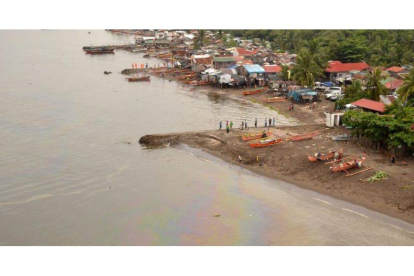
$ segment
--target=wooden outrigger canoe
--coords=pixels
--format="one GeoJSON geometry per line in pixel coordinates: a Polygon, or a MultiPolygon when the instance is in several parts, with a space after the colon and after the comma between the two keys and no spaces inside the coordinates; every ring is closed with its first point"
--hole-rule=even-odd
{"type": "MultiPolygon", "coordinates": [[[[262,133],[255,133],[253,134],[243,135],[242,138],[243,141],[247,141],[259,139],[262,137],[262,133]]],[[[269,136],[273,134],[271,133],[273,132],[270,131],[266,132],[266,134],[269,138],[269,136]]]]}
{"type": "Polygon", "coordinates": [[[364,162],[366,158],[363,157],[359,159],[353,158],[348,158],[349,161],[345,162],[341,164],[335,165],[330,167],[330,170],[334,172],[346,171],[349,174],[347,171],[349,169],[356,168],[356,167],[360,168],[362,167],[362,163],[364,162]]]}
{"type": "Polygon", "coordinates": [[[316,153],[314,156],[310,155],[308,155],[308,159],[310,162],[323,161],[325,161],[334,158],[335,154],[335,151],[331,151],[327,154],[321,154],[319,158],[316,153]]]}
{"type": "Polygon", "coordinates": [[[288,99],[280,97],[279,97],[276,97],[272,98],[265,98],[261,100],[268,103],[277,102],[285,101],[288,99]]]}
{"type": "Polygon", "coordinates": [[[145,77],[141,77],[125,78],[129,81],[127,82],[133,82],[146,81],[150,81],[150,76],[143,76],[145,77]]]}
{"type": "Polygon", "coordinates": [[[265,147],[275,145],[280,143],[284,140],[281,138],[276,138],[278,139],[270,138],[271,139],[267,138],[263,139],[258,141],[259,142],[250,143],[249,146],[255,148],[265,147]]]}
{"type": "Polygon", "coordinates": [[[262,88],[257,88],[250,90],[243,91],[243,95],[249,95],[258,94],[267,90],[269,89],[265,87],[260,87],[262,88]]]}
{"type": "Polygon", "coordinates": [[[309,140],[318,135],[319,133],[319,131],[316,131],[311,133],[298,135],[290,136],[287,138],[288,140],[297,141],[305,140],[309,140]]]}

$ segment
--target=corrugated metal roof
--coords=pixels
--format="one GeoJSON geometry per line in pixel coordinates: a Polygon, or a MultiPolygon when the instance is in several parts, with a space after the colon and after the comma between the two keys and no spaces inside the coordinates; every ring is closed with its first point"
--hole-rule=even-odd
{"type": "Polygon", "coordinates": [[[215,62],[235,62],[235,61],[234,57],[214,57],[213,60],[215,62]]]}
{"type": "Polygon", "coordinates": [[[329,67],[325,69],[325,71],[330,73],[341,72],[349,72],[355,70],[361,71],[362,70],[370,68],[370,67],[367,63],[363,62],[359,63],[343,63],[339,61],[332,61],[329,63],[329,67]]]}
{"type": "Polygon", "coordinates": [[[254,65],[243,65],[247,72],[250,73],[265,73],[265,70],[260,66],[256,64],[252,64],[254,65]]]}
{"type": "Polygon", "coordinates": [[[352,103],[351,104],[359,107],[383,113],[385,109],[385,105],[381,102],[374,101],[366,99],[361,99],[357,101],[352,103]]]}
{"type": "Polygon", "coordinates": [[[280,66],[276,65],[267,65],[263,66],[263,67],[266,73],[277,73],[281,71],[283,69],[280,66]]]}

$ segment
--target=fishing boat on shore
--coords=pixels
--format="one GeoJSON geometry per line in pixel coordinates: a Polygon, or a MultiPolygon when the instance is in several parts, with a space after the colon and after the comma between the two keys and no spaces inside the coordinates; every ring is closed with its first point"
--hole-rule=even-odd
{"type": "Polygon", "coordinates": [[[367,158],[363,157],[359,159],[355,158],[348,158],[349,161],[335,165],[332,166],[331,165],[330,170],[334,172],[347,171],[348,169],[357,168],[361,168],[364,161],[367,158]]]}
{"type": "Polygon", "coordinates": [[[308,140],[313,139],[313,137],[317,136],[318,134],[319,136],[319,131],[316,131],[311,133],[298,135],[290,136],[286,139],[294,141],[308,140]]]}
{"type": "MultiPolygon", "coordinates": [[[[242,139],[244,142],[247,141],[260,139],[262,137],[263,133],[254,133],[252,134],[242,135],[242,139]]],[[[273,134],[271,133],[273,132],[270,131],[266,132],[267,137],[268,137],[273,134]]]]}
{"type": "Polygon", "coordinates": [[[150,56],[150,54],[148,52],[144,54],[143,57],[145,58],[149,58],[150,56]]]}
{"type": "Polygon", "coordinates": [[[249,90],[243,91],[243,95],[252,95],[261,93],[267,90],[269,88],[263,87],[258,87],[260,88],[256,88],[249,90]]]}
{"type": "Polygon", "coordinates": [[[191,81],[187,83],[193,86],[198,86],[207,85],[210,83],[207,81],[200,81],[194,80],[196,81],[191,81]]]}
{"type": "Polygon", "coordinates": [[[278,144],[282,142],[284,140],[281,138],[276,138],[278,139],[270,138],[266,138],[264,139],[258,140],[257,142],[253,142],[249,144],[250,147],[257,148],[270,146],[278,144]]]}
{"type": "Polygon", "coordinates": [[[338,159],[342,159],[342,149],[338,151],[330,151],[326,154],[315,153],[314,155],[308,155],[308,160],[311,162],[321,161],[325,161],[333,158],[338,159]]]}
{"type": "Polygon", "coordinates": [[[270,103],[277,102],[285,101],[288,99],[281,97],[274,97],[272,98],[265,98],[261,100],[264,102],[270,103]]]}
{"type": "Polygon", "coordinates": [[[150,81],[150,76],[144,76],[142,77],[137,77],[125,78],[129,81],[127,82],[133,82],[146,81],[150,81]]]}

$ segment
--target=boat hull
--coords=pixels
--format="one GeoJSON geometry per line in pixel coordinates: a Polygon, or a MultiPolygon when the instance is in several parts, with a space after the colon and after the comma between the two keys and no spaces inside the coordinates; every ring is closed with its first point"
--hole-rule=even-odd
{"type": "Polygon", "coordinates": [[[288,137],[288,139],[294,141],[309,140],[318,135],[319,135],[319,132],[318,131],[311,133],[307,134],[292,136],[288,137]]]}
{"type": "Polygon", "coordinates": [[[284,140],[280,138],[273,140],[266,143],[261,142],[255,143],[250,143],[249,146],[253,148],[258,148],[272,146],[280,143],[284,140]]]}
{"type": "Polygon", "coordinates": [[[335,152],[331,152],[326,155],[321,155],[321,156],[318,160],[318,157],[314,156],[308,155],[308,159],[310,162],[325,161],[333,158],[335,154],[335,152]]]}
{"type": "Polygon", "coordinates": [[[243,91],[243,95],[252,95],[261,93],[267,90],[267,88],[259,88],[257,89],[245,91],[243,91]]]}

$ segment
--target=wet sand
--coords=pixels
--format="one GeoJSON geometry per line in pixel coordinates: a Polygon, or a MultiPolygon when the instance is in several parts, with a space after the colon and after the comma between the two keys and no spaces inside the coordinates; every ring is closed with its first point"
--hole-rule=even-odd
{"type": "MultiPolygon", "coordinates": [[[[228,162],[241,166],[255,173],[294,184],[303,188],[311,190],[353,203],[384,214],[401,219],[414,224],[414,163],[409,159],[399,159],[396,164],[389,164],[388,160],[375,151],[368,150],[350,142],[342,141],[332,141],[332,136],[349,132],[344,128],[330,129],[321,124],[302,126],[280,127],[271,128],[275,136],[285,138],[291,135],[320,131],[320,135],[311,140],[299,141],[285,141],[277,145],[261,148],[251,148],[248,143],[242,141],[241,135],[248,133],[261,131],[265,128],[250,129],[246,131],[234,129],[228,134],[223,130],[161,135],[148,135],[141,138],[140,143],[150,147],[158,147],[164,145],[176,145],[183,143],[191,147],[201,149],[228,162]],[[374,169],[359,174],[347,177],[345,172],[334,173],[329,170],[329,165],[322,161],[318,162],[311,162],[307,159],[308,154],[312,155],[318,152],[322,153],[341,148],[344,150],[344,157],[361,157],[365,149],[368,160],[363,164],[374,169]],[[372,183],[358,181],[373,175],[376,170],[382,170],[387,172],[391,175],[386,179],[372,183]],[[242,162],[237,161],[239,154],[242,158],[242,162]],[[404,165],[400,161],[405,161],[409,165],[404,165]]],[[[350,173],[358,171],[354,169],[350,173]]]]}

